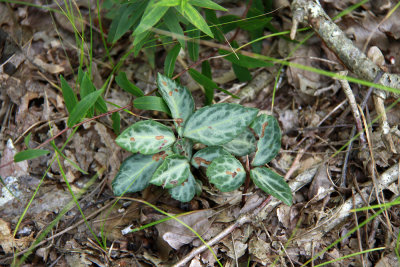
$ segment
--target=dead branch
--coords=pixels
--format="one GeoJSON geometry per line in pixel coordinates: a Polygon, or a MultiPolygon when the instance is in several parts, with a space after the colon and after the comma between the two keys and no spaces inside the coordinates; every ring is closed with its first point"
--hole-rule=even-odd
{"type": "MultiPolygon", "coordinates": [[[[260,206],[255,209],[252,213],[243,214],[232,224],[216,236],[207,242],[208,246],[213,246],[224,238],[230,233],[233,232],[236,228],[241,226],[246,223],[254,221],[256,217],[260,217],[260,210],[264,210],[264,202],[260,206]]],[[[307,184],[311,182],[319,166],[314,166],[303,173],[299,175],[288,184],[293,192],[297,191],[307,184]]],[[[203,245],[193,250],[177,263],[174,266],[176,267],[185,266],[192,258],[208,249],[206,245],[203,245]]],[[[270,210],[282,203],[281,201],[276,199],[272,199],[265,207],[270,210]]]]}
{"type": "MultiPolygon", "coordinates": [[[[294,39],[296,30],[299,23],[305,23],[311,26],[324,42],[328,48],[332,50],[345,66],[360,79],[366,80],[372,82],[377,75],[381,70],[378,66],[369,59],[365,54],[361,52],[345,34],[330,18],[325,12],[318,1],[310,0],[293,0],[291,7],[293,15],[293,23],[291,33],[291,38],[294,39]]],[[[400,89],[400,76],[394,74],[384,73],[378,83],[385,86],[397,89],[400,89]]],[[[385,92],[381,91],[380,92],[385,99],[386,95],[385,92]]]]}

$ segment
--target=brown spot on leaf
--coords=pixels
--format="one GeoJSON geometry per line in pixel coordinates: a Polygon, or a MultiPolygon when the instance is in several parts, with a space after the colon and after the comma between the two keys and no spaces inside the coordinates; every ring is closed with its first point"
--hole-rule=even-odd
{"type": "Polygon", "coordinates": [[[239,168],[237,168],[236,171],[239,172],[242,170],[239,168]]]}
{"type": "Polygon", "coordinates": [[[179,128],[183,122],[183,119],[182,118],[178,118],[176,119],[175,120],[175,121],[178,125],[179,128]]]}
{"type": "Polygon", "coordinates": [[[152,160],[153,160],[157,162],[161,159],[163,160],[168,156],[165,151],[160,151],[160,152],[155,154],[152,156],[152,160]]]}
{"type": "Polygon", "coordinates": [[[173,93],[171,90],[168,94],[170,95],[168,96],[172,96],[172,92],[173,93]]]}
{"type": "Polygon", "coordinates": [[[263,138],[265,133],[265,129],[268,125],[268,122],[266,122],[262,125],[262,129],[261,136],[259,137],[263,138]]]}
{"type": "Polygon", "coordinates": [[[136,140],[134,139],[136,138],[132,137],[131,136],[130,141],[134,142],[136,140]]]}
{"type": "Polygon", "coordinates": [[[155,139],[158,140],[164,139],[164,136],[162,135],[160,136],[156,136],[155,139]]]}
{"type": "Polygon", "coordinates": [[[167,86],[167,83],[164,81],[162,81],[162,84],[165,86],[167,86]]]}
{"type": "Polygon", "coordinates": [[[164,140],[163,143],[164,144],[168,142],[167,140],[164,140]]]}
{"type": "Polygon", "coordinates": [[[196,164],[201,165],[201,163],[203,163],[207,165],[211,164],[211,162],[204,159],[200,157],[195,157],[194,160],[196,163],[196,164]]]}
{"type": "Polygon", "coordinates": [[[175,92],[178,92],[178,89],[174,89],[175,92]]]}
{"type": "Polygon", "coordinates": [[[163,152],[157,153],[152,156],[152,160],[158,162],[162,156],[161,156],[164,151],[163,152]]]}
{"type": "Polygon", "coordinates": [[[227,176],[228,175],[231,175],[233,179],[237,174],[237,172],[226,171],[227,176]]]}

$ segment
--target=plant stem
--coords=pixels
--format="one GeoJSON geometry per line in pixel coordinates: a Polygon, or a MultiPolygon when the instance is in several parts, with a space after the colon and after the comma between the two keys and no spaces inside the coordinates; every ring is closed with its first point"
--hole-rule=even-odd
{"type": "Polygon", "coordinates": [[[242,208],[245,205],[246,195],[245,195],[249,186],[250,182],[250,169],[249,158],[247,154],[246,159],[246,165],[245,163],[246,169],[246,176],[245,185],[242,194],[242,208]]]}

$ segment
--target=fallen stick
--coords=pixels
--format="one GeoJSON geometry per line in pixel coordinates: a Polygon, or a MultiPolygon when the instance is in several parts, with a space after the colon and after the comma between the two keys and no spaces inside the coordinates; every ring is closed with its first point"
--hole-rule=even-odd
{"type": "MultiPolygon", "coordinates": [[[[237,228],[241,226],[246,223],[252,222],[259,214],[260,210],[271,210],[283,202],[276,199],[273,199],[265,205],[265,201],[259,206],[254,209],[251,213],[249,212],[240,216],[236,221],[221,232],[216,236],[207,242],[208,246],[212,246],[219,242],[229,234],[233,232],[237,228]]],[[[314,166],[306,171],[299,175],[288,184],[293,192],[297,191],[304,186],[311,182],[319,166],[314,166]]],[[[173,266],[177,267],[184,266],[193,258],[197,255],[207,250],[207,245],[203,245],[193,250],[173,266]]]]}
{"type": "MultiPolygon", "coordinates": [[[[355,47],[353,43],[345,34],[331,19],[325,12],[318,1],[308,0],[293,0],[291,6],[293,17],[293,23],[291,31],[291,38],[294,39],[298,24],[303,23],[309,24],[325,43],[330,50],[334,52],[344,65],[360,79],[366,80],[372,82],[377,75],[381,70],[378,66],[367,57],[362,51],[355,47]]],[[[384,73],[378,83],[385,86],[397,89],[400,89],[400,76],[395,74],[384,73]]],[[[383,91],[379,91],[382,98],[386,98],[386,93],[383,91]]],[[[398,96],[399,92],[398,90],[390,90],[398,96]]]]}

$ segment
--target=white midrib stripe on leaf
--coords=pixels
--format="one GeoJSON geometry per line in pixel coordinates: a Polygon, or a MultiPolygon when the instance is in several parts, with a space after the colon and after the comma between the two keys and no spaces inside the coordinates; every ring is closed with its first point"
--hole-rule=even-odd
{"type": "Polygon", "coordinates": [[[231,142],[233,141],[233,143],[236,143],[240,145],[243,144],[248,145],[246,144],[251,144],[251,142],[248,142],[244,140],[237,140],[233,139],[231,142]]]}
{"type": "Polygon", "coordinates": [[[179,118],[180,115],[179,112],[179,108],[178,108],[179,106],[175,100],[176,99],[171,97],[173,104],[175,112],[176,112],[176,116],[178,116],[178,118],[174,118],[177,119],[179,118]]]}
{"type": "MultiPolygon", "coordinates": [[[[260,183],[266,185],[266,184],[270,186],[271,188],[272,186],[272,189],[276,188],[280,188],[280,189],[282,188],[281,184],[277,184],[273,181],[274,180],[269,178],[268,180],[273,182],[266,183],[265,180],[258,179],[259,182],[260,180],[260,183]],[[275,185],[275,187],[273,186],[270,185],[275,185]]],[[[280,192],[285,190],[283,190],[279,191],[275,191],[275,193],[282,197],[282,199],[286,199],[288,198],[284,196],[284,195],[280,192]]],[[[261,177],[265,175],[263,175],[259,172],[257,170],[253,170],[256,174],[257,172],[259,176],[257,177],[261,177]]]]}
{"type": "MultiPolygon", "coordinates": [[[[155,139],[155,136],[151,136],[147,135],[143,136],[139,135],[140,136],[135,135],[134,137],[135,137],[139,139],[155,139]]],[[[176,136],[170,137],[172,136],[161,135],[163,134],[159,135],[164,137],[163,138],[159,140],[155,140],[157,141],[161,141],[163,139],[168,140],[166,139],[174,140],[174,137],[176,136]]],[[[130,140],[131,137],[126,138],[129,140],[130,140]]]]}
{"type": "MultiPolygon", "coordinates": [[[[211,125],[207,125],[203,127],[195,129],[196,130],[189,131],[185,133],[190,133],[202,131],[205,129],[208,129],[208,127],[219,126],[219,125],[224,123],[230,120],[224,120],[222,121],[218,122],[220,123],[215,123],[211,125]]],[[[216,129],[212,129],[210,130],[214,130],[216,129]]]]}
{"type": "MultiPolygon", "coordinates": [[[[167,172],[170,173],[176,173],[176,171],[174,170],[181,168],[182,165],[187,165],[187,162],[184,162],[184,163],[177,165],[173,167],[169,167],[164,171],[161,173],[160,173],[159,177],[162,176],[167,172]]],[[[172,176],[169,175],[165,177],[165,174],[164,177],[164,178],[168,178],[172,176]]]]}
{"type": "MultiPolygon", "coordinates": [[[[177,102],[177,99],[171,96],[169,97],[172,101],[173,107],[176,113],[176,116],[178,116],[178,118],[174,118],[177,119],[179,118],[180,115],[179,110],[179,106],[177,102]]],[[[174,93],[172,88],[170,91],[170,92],[174,93]]],[[[186,93],[185,90],[182,89],[183,93],[186,93]]],[[[179,87],[178,84],[177,87],[179,87]]],[[[167,94],[169,94],[168,91],[167,94]]],[[[179,93],[178,96],[180,96],[179,93]]],[[[172,109],[171,112],[172,114],[172,109]]],[[[168,82],[167,83],[168,85],[168,82]]]]}
{"type": "Polygon", "coordinates": [[[187,162],[183,162],[185,163],[182,163],[171,168],[166,169],[168,170],[172,170],[169,172],[175,172],[175,169],[177,169],[181,168],[182,165],[187,165],[187,162]]]}
{"type": "MultiPolygon", "coordinates": [[[[129,189],[138,178],[144,171],[147,168],[152,164],[153,164],[153,160],[152,160],[141,168],[138,173],[137,172],[135,176],[137,177],[134,179],[135,180],[131,182],[125,191],[129,189]]],[[[131,178],[135,177],[133,176],[129,177],[131,178]]]]}

